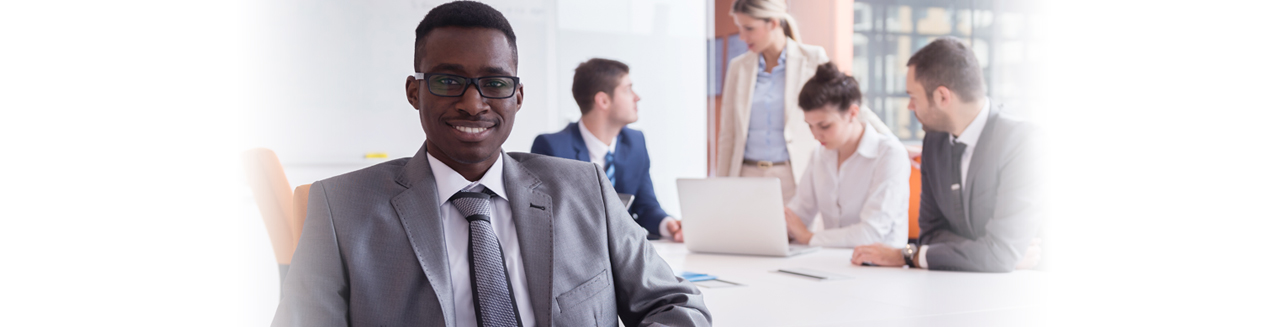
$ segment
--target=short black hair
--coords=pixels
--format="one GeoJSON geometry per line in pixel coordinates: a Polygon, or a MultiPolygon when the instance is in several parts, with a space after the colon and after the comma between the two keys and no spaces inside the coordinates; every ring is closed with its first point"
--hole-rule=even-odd
{"type": "Polygon", "coordinates": [[[485,4],[473,1],[453,1],[436,7],[429,11],[416,29],[414,64],[415,72],[420,70],[419,64],[424,55],[424,38],[434,29],[444,27],[471,27],[495,29],[505,34],[512,51],[513,64],[518,65],[518,57],[515,33],[506,18],[497,10],[485,4]]]}
{"type": "Polygon", "coordinates": [[[583,115],[587,113],[593,108],[594,100],[594,95],[600,92],[605,92],[610,96],[612,96],[622,76],[629,73],[629,69],[627,65],[618,61],[599,58],[594,58],[579,65],[575,70],[572,88],[574,98],[578,104],[583,115]]]}
{"type": "Polygon", "coordinates": [[[861,105],[862,95],[858,81],[852,77],[841,72],[833,62],[828,62],[818,66],[814,75],[803,87],[798,98],[798,104],[804,112],[817,109],[829,104],[838,105],[838,111],[847,111],[851,105],[861,105]]]}
{"type": "Polygon", "coordinates": [[[971,102],[985,96],[985,86],[982,70],[973,52],[957,38],[951,37],[940,37],[916,52],[908,61],[906,66],[915,68],[915,80],[921,83],[926,92],[927,96],[931,97],[934,90],[940,86],[945,86],[966,102],[971,102]]]}

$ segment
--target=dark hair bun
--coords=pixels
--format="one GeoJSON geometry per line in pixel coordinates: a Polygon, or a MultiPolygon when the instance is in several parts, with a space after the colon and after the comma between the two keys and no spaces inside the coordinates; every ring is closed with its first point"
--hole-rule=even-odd
{"type": "Polygon", "coordinates": [[[841,72],[835,64],[831,62],[827,62],[818,66],[812,79],[823,84],[835,84],[844,83],[848,77],[848,76],[841,72]]]}
{"type": "Polygon", "coordinates": [[[809,111],[829,105],[836,105],[838,110],[844,111],[849,109],[851,105],[861,104],[862,96],[859,84],[854,78],[840,71],[838,67],[831,61],[818,66],[814,76],[804,85],[798,98],[798,105],[804,110],[809,111]]]}

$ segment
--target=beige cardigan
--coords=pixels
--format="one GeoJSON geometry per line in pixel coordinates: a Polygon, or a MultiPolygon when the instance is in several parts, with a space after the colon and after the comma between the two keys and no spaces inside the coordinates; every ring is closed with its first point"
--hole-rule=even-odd
{"type": "MultiPolygon", "coordinates": [[[[752,102],[752,93],[755,87],[759,54],[749,51],[730,61],[727,69],[722,96],[715,177],[738,177],[742,163],[752,102]]],[[[785,72],[785,118],[784,137],[786,141],[795,180],[799,180],[814,149],[819,145],[804,120],[804,114],[797,104],[802,87],[814,74],[818,65],[830,61],[823,47],[802,44],[790,39],[786,45],[785,72]]],[[[881,134],[893,134],[873,112],[861,107],[860,116],[881,134]]]]}

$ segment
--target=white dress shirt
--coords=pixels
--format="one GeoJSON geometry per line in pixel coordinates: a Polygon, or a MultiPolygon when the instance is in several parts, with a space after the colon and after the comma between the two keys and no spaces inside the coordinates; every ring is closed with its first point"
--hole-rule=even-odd
{"type": "MultiPolygon", "coordinates": [[[[616,146],[619,139],[619,134],[606,144],[589,131],[583,121],[578,120],[578,126],[585,144],[590,155],[591,162],[597,164],[601,167],[606,167],[606,160],[605,156],[609,151],[615,155],[619,155],[616,151],[616,146]]],[[[660,236],[672,238],[672,234],[669,233],[667,225],[669,220],[663,218],[659,225],[660,236]]],[[[671,216],[666,216],[666,218],[674,218],[671,216]]],[[[615,182],[613,181],[613,185],[615,188],[615,182]]]]}
{"type": "Polygon", "coordinates": [[[445,239],[456,318],[455,322],[457,326],[475,326],[477,322],[473,301],[470,276],[469,247],[469,223],[448,200],[451,196],[472,184],[478,183],[498,195],[492,198],[492,214],[490,219],[493,230],[501,246],[509,279],[521,320],[526,327],[535,325],[535,318],[528,292],[526,277],[518,239],[503,181],[503,159],[500,153],[493,165],[478,182],[467,181],[463,176],[428,153],[427,157],[436,183],[437,193],[443,202],[439,208],[445,239]]]}
{"type": "MultiPolygon", "coordinates": [[[[952,146],[957,142],[966,144],[966,148],[961,158],[960,172],[961,176],[961,185],[967,185],[969,166],[972,158],[972,154],[979,139],[983,131],[989,116],[989,99],[983,97],[983,106],[979,112],[962,133],[958,136],[951,135],[950,140],[952,146]]],[[[919,256],[918,261],[921,268],[927,267],[926,252],[928,245],[922,245],[919,251],[919,256]]],[[[966,195],[971,194],[967,188],[963,188],[961,193],[966,195]]],[[[966,205],[965,210],[968,215],[968,208],[966,205]]]]}
{"type": "Polygon", "coordinates": [[[952,146],[957,142],[966,144],[966,148],[961,158],[961,162],[960,169],[962,185],[967,181],[967,174],[969,166],[975,146],[983,131],[989,115],[989,99],[984,99],[984,103],[983,107],[976,116],[961,134],[959,137],[952,135],[950,139],[952,146]]]}
{"type": "Polygon", "coordinates": [[[619,138],[619,134],[606,143],[600,140],[593,134],[589,131],[584,122],[579,120],[578,125],[580,131],[584,142],[589,152],[590,156],[591,162],[598,164],[601,168],[606,166],[606,154],[610,152],[615,154],[617,142],[619,138]]]}
{"type": "Polygon", "coordinates": [[[811,246],[848,247],[878,243],[900,248],[907,242],[909,197],[909,184],[911,168],[905,148],[895,136],[878,133],[871,125],[864,123],[865,130],[854,153],[838,165],[838,150],[819,146],[813,153],[795,195],[787,205],[809,227],[816,213],[822,216],[824,230],[814,234],[809,243],[811,246]]]}

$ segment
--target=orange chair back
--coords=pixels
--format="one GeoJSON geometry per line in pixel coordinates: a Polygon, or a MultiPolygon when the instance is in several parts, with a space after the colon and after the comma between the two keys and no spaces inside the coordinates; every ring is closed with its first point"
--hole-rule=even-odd
{"type": "Polygon", "coordinates": [[[289,265],[292,256],[295,248],[297,238],[292,235],[291,221],[293,215],[292,192],[281,165],[275,153],[268,149],[259,148],[246,151],[243,155],[244,171],[269,235],[278,265],[289,265]]]}
{"type": "Polygon", "coordinates": [[[293,201],[295,214],[291,220],[291,233],[294,237],[296,248],[300,238],[306,217],[308,200],[311,184],[306,184],[298,186],[295,190],[293,201]]]}
{"type": "Polygon", "coordinates": [[[918,222],[920,204],[921,188],[921,172],[920,167],[921,157],[918,156],[913,159],[912,169],[909,181],[910,198],[909,199],[909,221],[908,236],[909,240],[919,239],[921,229],[918,222]]]}

